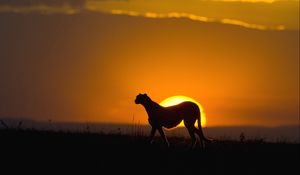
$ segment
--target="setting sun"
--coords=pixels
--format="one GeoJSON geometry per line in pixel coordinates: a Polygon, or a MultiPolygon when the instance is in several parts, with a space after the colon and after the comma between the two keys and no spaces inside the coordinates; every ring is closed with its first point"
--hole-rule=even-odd
{"type": "MultiPolygon", "coordinates": [[[[206,125],[206,120],[205,113],[203,111],[203,107],[195,100],[189,97],[183,96],[173,96],[165,99],[161,102],[160,103],[161,106],[166,107],[175,105],[186,101],[190,101],[195,103],[199,106],[201,114],[201,123],[202,127],[205,127],[206,125]]],[[[179,126],[184,126],[183,122],[181,122],[179,126]]]]}

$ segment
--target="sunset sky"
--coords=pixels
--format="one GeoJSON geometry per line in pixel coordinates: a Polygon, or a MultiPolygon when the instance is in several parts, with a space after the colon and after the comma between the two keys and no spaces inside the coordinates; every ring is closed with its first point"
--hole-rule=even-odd
{"type": "Polygon", "coordinates": [[[175,95],[182,95],[193,98],[201,104],[206,115],[207,126],[255,125],[268,126],[299,124],[299,0],[163,0],[51,0],[2,0],[0,6],[0,118],[22,118],[38,120],[89,122],[132,123],[132,119],[147,124],[147,116],[144,108],[133,103],[137,93],[147,93],[154,101],[158,102],[175,95]]]}

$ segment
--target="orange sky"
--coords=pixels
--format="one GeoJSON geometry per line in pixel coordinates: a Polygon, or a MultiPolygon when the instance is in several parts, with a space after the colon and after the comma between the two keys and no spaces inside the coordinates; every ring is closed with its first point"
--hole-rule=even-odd
{"type": "Polygon", "coordinates": [[[32,13],[12,15],[8,13],[0,13],[0,22],[5,25],[0,30],[0,56],[1,60],[0,69],[0,118],[15,117],[29,118],[37,120],[74,121],[83,121],[131,123],[134,115],[135,120],[143,123],[147,123],[147,117],[143,108],[134,104],[136,94],[146,92],[154,100],[159,102],[168,97],[175,95],[184,95],[195,99],[203,106],[207,119],[207,126],[232,125],[258,125],[269,126],[291,124],[299,124],[299,29],[279,30],[262,30],[215,22],[204,22],[187,19],[159,18],[146,18],[142,16],[114,15],[107,13],[87,13],[70,14],[57,13],[42,15],[38,13],[32,13]]]}

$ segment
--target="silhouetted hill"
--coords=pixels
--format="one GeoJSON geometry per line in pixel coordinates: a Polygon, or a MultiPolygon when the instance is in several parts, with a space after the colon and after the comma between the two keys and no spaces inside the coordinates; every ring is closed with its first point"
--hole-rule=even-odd
{"type": "Polygon", "coordinates": [[[114,173],[131,174],[218,174],[297,174],[299,159],[299,144],[273,143],[267,143],[259,141],[240,142],[236,141],[217,141],[206,145],[205,151],[198,148],[192,150],[187,147],[189,140],[174,137],[170,138],[171,148],[167,150],[157,137],[153,146],[147,142],[147,137],[141,136],[130,136],[115,134],[97,134],[78,132],[59,132],[30,130],[0,129],[1,151],[1,158],[3,161],[1,171],[9,170],[11,172],[21,171],[24,173],[45,171],[50,172],[74,172],[83,171],[86,173],[92,173],[100,174],[105,173],[114,174],[114,173]],[[26,167],[21,169],[15,168],[10,168],[10,166],[17,167],[21,166],[26,167]]]}

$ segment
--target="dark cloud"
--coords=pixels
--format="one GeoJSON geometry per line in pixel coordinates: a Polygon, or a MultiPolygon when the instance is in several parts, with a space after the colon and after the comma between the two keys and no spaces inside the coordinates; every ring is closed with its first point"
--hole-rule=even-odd
{"type": "MultiPolygon", "coordinates": [[[[58,6],[67,5],[74,7],[83,7],[88,0],[1,0],[0,3],[0,5],[5,5],[19,7],[23,7],[39,5],[54,6],[54,7],[58,6]]],[[[97,1],[124,1],[128,2],[130,0],[94,0],[97,1]]]]}
{"type": "Polygon", "coordinates": [[[86,0],[1,0],[0,3],[0,5],[5,5],[19,7],[23,7],[32,6],[41,5],[52,6],[56,7],[57,6],[68,5],[74,7],[83,7],[86,2],[86,0]]]}

